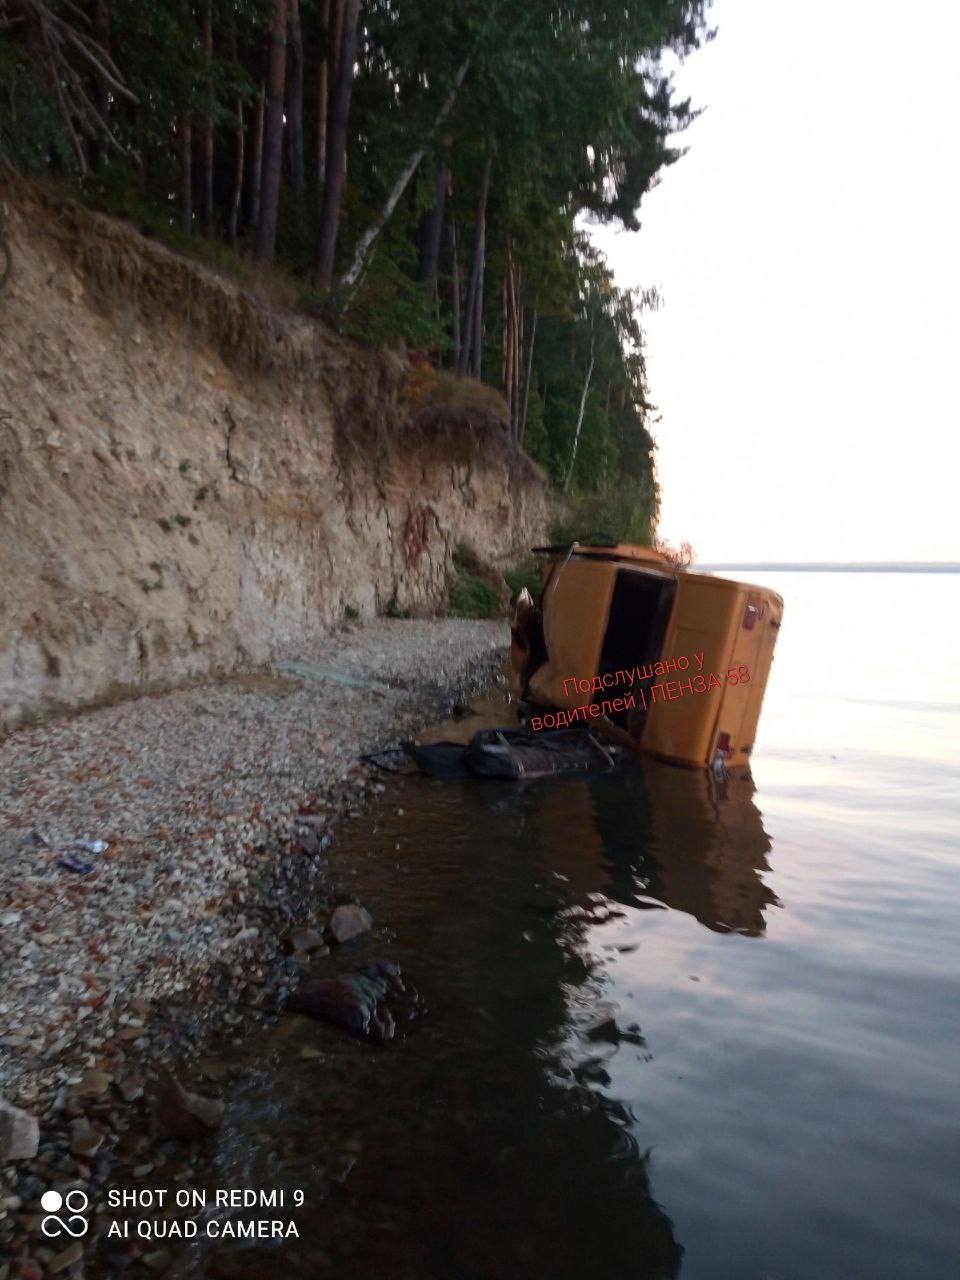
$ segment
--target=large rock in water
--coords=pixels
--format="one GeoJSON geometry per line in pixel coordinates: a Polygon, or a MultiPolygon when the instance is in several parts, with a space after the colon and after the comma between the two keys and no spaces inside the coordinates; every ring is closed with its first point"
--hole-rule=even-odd
{"type": "Polygon", "coordinates": [[[382,1043],[393,1039],[400,1023],[407,1022],[423,1011],[417,992],[405,985],[399,966],[388,962],[377,962],[346,974],[305,984],[289,999],[288,1008],[327,1021],[368,1039],[382,1043]]]}
{"type": "Polygon", "coordinates": [[[37,1156],[39,1141],[39,1124],[35,1117],[0,1098],[0,1166],[12,1161],[30,1159],[37,1156]]]}
{"type": "Polygon", "coordinates": [[[161,1093],[158,1118],[163,1129],[172,1136],[188,1140],[196,1139],[217,1128],[222,1124],[225,1114],[225,1105],[222,1101],[205,1097],[184,1088],[175,1077],[170,1077],[167,1088],[161,1093]]]}
{"type": "Polygon", "coordinates": [[[370,930],[372,926],[372,918],[366,909],[356,904],[346,904],[335,908],[329,923],[329,931],[338,944],[342,944],[370,930]]]}

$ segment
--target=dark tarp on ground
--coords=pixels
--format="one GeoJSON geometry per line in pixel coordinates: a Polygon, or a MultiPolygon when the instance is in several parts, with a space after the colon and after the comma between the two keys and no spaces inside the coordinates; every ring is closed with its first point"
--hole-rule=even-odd
{"type": "Polygon", "coordinates": [[[424,745],[408,742],[402,744],[404,750],[422,772],[432,777],[445,779],[478,776],[516,780],[575,772],[591,772],[606,771],[616,766],[617,749],[603,746],[587,731],[581,729],[538,732],[507,728],[479,730],[467,745],[451,742],[442,742],[424,745]]]}

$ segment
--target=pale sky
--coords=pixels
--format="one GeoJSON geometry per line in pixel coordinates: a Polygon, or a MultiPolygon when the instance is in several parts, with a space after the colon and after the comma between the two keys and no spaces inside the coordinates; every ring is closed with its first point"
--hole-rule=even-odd
{"type": "Polygon", "coordinates": [[[960,250],[960,2],[920,0],[906,6],[886,0],[716,0],[711,15],[719,35],[677,69],[676,84],[706,110],[681,139],[689,150],[642,205],[640,233],[593,231],[622,285],[660,286],[664,309],[646,317],[650,390],[663,419],[654,429],[663,497],[661,533],[673,541],[692,541],[701,561],[823,559],[960,559],[960,250]]]}

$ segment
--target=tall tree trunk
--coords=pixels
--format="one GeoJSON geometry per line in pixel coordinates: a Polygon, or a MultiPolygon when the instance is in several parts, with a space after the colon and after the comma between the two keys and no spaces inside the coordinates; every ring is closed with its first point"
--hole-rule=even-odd
{"type": "Polygon", "coordinates": [[[533,358],[538,316],[537,303],[535,299],[533,306],[530,336],[528,346],[526,372],[524,385],[523,404],[518,434],[518,444],[522,447],[527,425],[532,377],[533,358]]]}
{"type": "Polygon", "coordinates": [[[245,162],[245,129],[243,99],[238,97],[236,103],[236,118],[237,122],[234,179],[228,218],[228,239],[231,244],[235,244],[238,236],[245,162]]]}
{"type": "Polygon", "coordinates": [[[342,21],[342,36],[337,56],[337,67],[328,120],[328,139],[327,162],[321,210],[317,252],[317,270],[320,287],[330,288],[333,280],[337,236],[344,183],[347,133],[357,46],[357,30],[360,0],[344,0],[342,21]]]}
{"type": "Polygon", "coordinates": [[[182,232],[187,235],[191,234],[193,222],[192,159],[192,127],[189,113],[185,111],[181,118],[180,127],[180,223],[182,232]]]}
{"type": "MultiPolygon", "coordinates": [[[[107,0],[93,0],[92,9],[92,25],[94,37],[101,48],[110,53],[110,18],[107,0]]],[[[92,91],[91,95],[96,110],[103,121],[110,122],[110,96],[108,84],[101,76],[93,75],[91,85],[92,91]]],[[[90,141],[91,166],[98,169],[104,150],[104,144],[96,138],[90,141]]]]}
{"type": "Polygon", "coordinates": [[[342,286],[347,293],[354,288],[362,273],[370,248],[388,220],[421,161],[431,140],[453,107],[471,62],[468,56],[459,68],[452,87],[440,108],[421,146],[411,156],[395,182],[378,216],[359,238],[351,265],[342,280],[342,286]]]}
{"type": "Polygon", "coordinates": [[[520,367],[522,340],[522,311],[519,304],[520,282],[520,272],[512,257],[512,248],[508,246],[507,268],[504,279],[503,332],[503,353],[502,366],[504,395],[508,405],[510,433],[512,439],[517,437],[520,412],[520,367]]]}
{"type": "Polygon", "coordinates": [[[512,257],[512,247],[508,244],[506,270],[504,274],[502,290],[502,386],[504,397],[507,403],[511,438],[514,434],[518,408],[515,397],[516,338],[515,269],[512,257]]]}
{"type": "Polygon", "coordinates": [[[286,36],[287,0],[273,0],[264,138],[259,222],[257,228],[255,253],[259,262],[272,262],[275,250],[282,164],[284,92],[286,65],[286,36]]]}
{"type": "Polygon", "coordinates": [[[209,235],[213,233],[214,215],[214,134],[213,101],[214,97],[212,61],[213,49],[212,0],[205,0],[202,16],[202,42],[206,83],[204,111],[202,119],[201,146],[201,179],[200,202],[204,231],[209,235]]]}
{"type": "Polygon", "coordinates": [[[568,491],[575,464],[581,431],[589,389],[594,367],[594,338],[591,333],[589,362],[581,396],[571,456],[563,485],[563,492],[568,491]]]}
{"type": "Polygon", "coordinates": [[[482,358],[484,327],[484,286],[486,255],[486,222],[484,217],[480,240],[479,270],[475,301],[475,315],[472,335],[473,355],[470,372],[479,381],[482,376],[482,358]]]}
{"type": "Polygon", "coordinates": [[[346,0],[333,0],[333,14],[332,27],[330,31],[331,40],[330,45],[330,91],[333,95],[340,63],[340,56],[342,47],[346,0]]]}
{"type": "Polygon", "coordinates": [[[481,282],[484,251],[486,208],[492,164],[492,156],[488,154],[484,165],[477,211],[473,262],[466,300],[464,330],[461,351],[460,373],[467,373],[471,366],[476,313],[476,302],[481,282]]]}
{"type": "Polygon", "coordinates": [[[461,355],[461,293],[459,259],[455,219],[451,219],[450,224],[452,296],[451,300],[452,320],[452,349],[453,367],[459,370],[461,355]]]}
{"type": "Polygon", "coordinates": [[[438,163],[434,201],[433,205],[422,218],[420,229],[420,250],[419,279],[427,294],[432,299],[435,295],[446,197],[450,174],[447,156],[445,152],[438,163]]]}
{"type": "Polygon", "coordinates": [[[288,17],[289,60],[287,120],[290,146],[289,162],[291,187],[296,191],[302,190],[305,178],[303,115],[304,57],[299,0],[289,0],[288,17]]]}
{"type": "Polygon", "coordinates": [[[522,273],[518,270],[513,299],[514,311],[514,339],[512,405],[512,423],[514,438],[517,438],[519,431],[521,375],[524,312],[520,300],[520,291],[522,283],[522,273]]]}
{"type": "Polygon", "coordinates": [[[330,0],[323,0],[321,15],[321,37],[324,43],[323,54],[320,61],[318,76],[317,103],[317,166],[316,175],[318,186],[322,188],[325,180],[327,145],[327,121],[329,97],[330,69],[331,55],[330,0]]]}
{"type": "Polygon", "coordinates": [[[265,88],[262,81],[254,109],[251,127],[250,150],[250,164],[248,184],[248,223],[251,235],[255,238],[259,224],[265,115],[265,88]]]}
{"type": "MultiPolygon", "coordinates": [[[[234,169],[229,206],[227,212],[227,233],[229,244],[234,245],[237,240],[240,226],[245,168],[246,136],[243,97],[237,96],[235,105],[236,140],[234,154],[234,169]]],[[[227,27],[227,53],[233,67],[239,73],[240,68],[236,24],[232,19],[227,27]]]]}

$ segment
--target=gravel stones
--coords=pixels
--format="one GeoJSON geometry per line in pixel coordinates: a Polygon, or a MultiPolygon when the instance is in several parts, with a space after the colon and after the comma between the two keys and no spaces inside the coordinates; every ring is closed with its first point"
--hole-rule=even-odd
{"type": "Polygon", "coordinates": [[[326,945],[324,937],[319,931],[311,928],[298,928],[289,932],[284,939],[284,945],[287,952],[294,955],[301,954],[305,955],[313,953],[326,954],[329,950],[326,945]]]}
{"type": "Polygon", "coordinates": [[[72,1091],[78,1098],[93,1099],[101,1097],[108,1093],[113,1077],[103,1071],[93,1069],[85,1072],[78,1083],[72,1091]]]}
{"type": "Polygon", "coordinates": [[[39,1142],[39,1125],[36,1117],[0,1099],[0,1165],[19,1160],[32,1159],[37,1155],[39,1142]]]}
{"type": "Polygon", "coordinates": [[[358,762],[359,754],[392,742],[490,681],[506,634],[501,622],[384,620],[330,638],[318,670],[340,672],[350,684],[324,676],[294,681],[251,676],[135,700],[17,731],[0,743],[0,920],[0,970],[5,976],[0,998],[0,1093],[19,1105],[42,1112],[62,1089],[72,1090],[92,1070],[119,1077],[137,1063],[179,1048],[163,1018],[175,1006],[201,1021],[238,1002],[228,988],[260,980],[278,956],[277,935],[295,925],[304,901],[315,899],[332,833],[344,815],[357,810],[378,784],[358,762]],[[59,867],[58,859],[79,840],[107,842],[89,876],[59,867]]]}
{"type": "Polygon", "coordinates": [[[122,1100],[127,1103],[135,1102],[144,1095],[144,1080],[138,1075],[132,1072],[123,1076],[115,1082],[115,1087],[122,1100]]]}
{"type": "Polygon", "coordinates": [[[104,1134],[94,1129],[86,1117],[80,1117],[70,1122],[70,1149],[72,1154],[84,1160],[91,1158],[100,1150],[104,1141],[104,1134]]]}
{"type": "Polygon", "coordinates": [[[58,1274],[65,1271],[79,1261],[83,1255],[83,1248],[81,1242],[77,1240],[55,1255],[46,1265],[47,1274],[58,1274]]]}
{"type": "MultiPolygon", "coordinates": [[[[309,674],[299,684],[258,675],[132,701],[13,733],[0,747],[0,1091],[0,1159],[0,1280],[9,1256],[17,1259],[9,1280],[79,1272],[80,1241],[55,1252],[30,1237],[43,1191],[52,1185],[84,1187],[93,1201],[109,1170],[124,1163],[136,1180],[169,1166],[169,1147],[202,1139],[224,1123],[225,1104],[178,1083],[185,1062],[195,1066],[185,1078],[224,1087],[222,1064],[197,1058],[215,1027],[235,1039],[247,1024],[282,1008],[305,968],[327,954],[327,941],[345,943],[371,930],[371,915],[355,902],[337,906],[322,933],[333,896],[325,880],[325,855],[338,824],[383,788],[358,761],[359,755],[414,732],[451,703],[487,685],[501,663],[502,622],[385,620],[331,639],[318,672],[341,671],[347,682],[309,674]],[[87,875],[59,864],[80,839],[100,842],[87,875]]],[[[376,965],[312,989],[307,1011],[376,1040],[390,1040],[421,1008],[394,966],[376,965]]],[[[162,1248],[141,1259],[147,1269],[164,1272],[169,1258],[162,1248]]]]}

